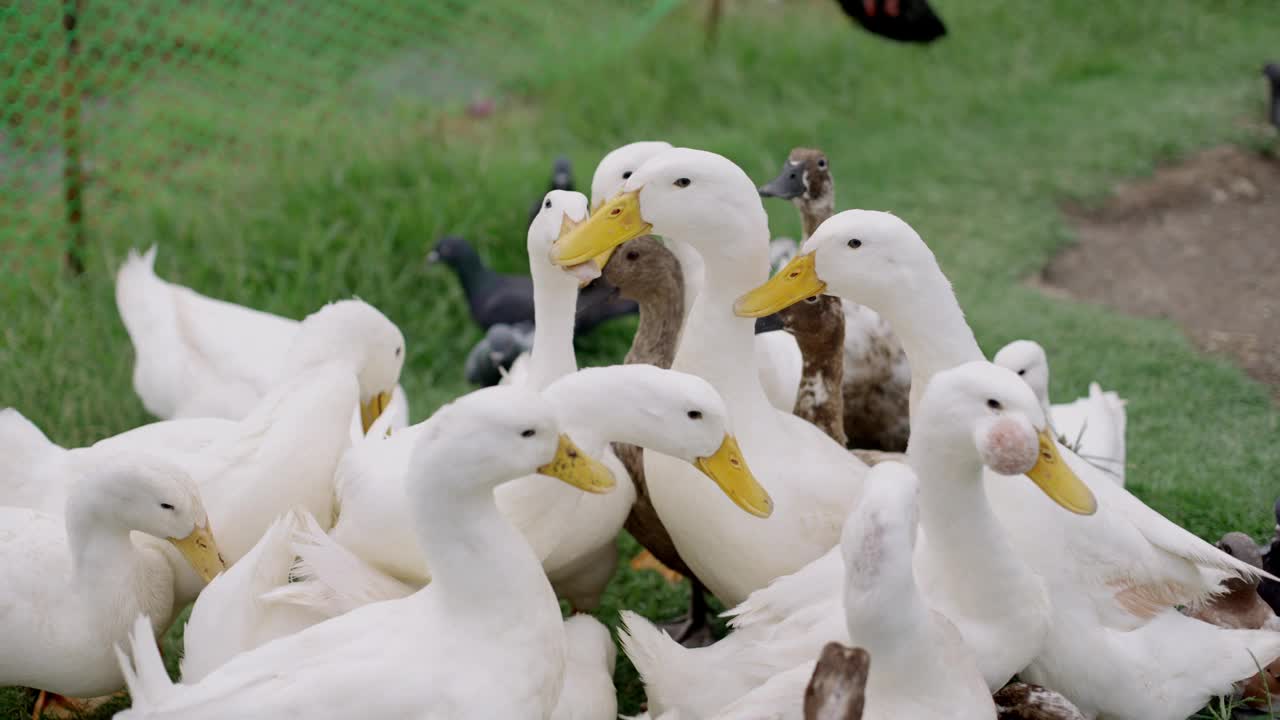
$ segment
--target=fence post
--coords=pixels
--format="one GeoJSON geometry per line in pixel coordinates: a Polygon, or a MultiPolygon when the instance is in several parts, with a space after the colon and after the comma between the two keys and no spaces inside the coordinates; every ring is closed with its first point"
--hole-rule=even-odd
{"type": "Polygon", "coordinates": [[[80,115],[81,96],[79,79],[80,75],[80,64],[78,60],[79,43],[77,25],[81,14],[82,0],[63,0],[63,13],[62,22],[65,38],[65,53],[62,64],[63,131],[62,136],[63,160],[63,183],[66,219],[70,236],[70,243],[66,250],[66,264],[73,274],[79,275],[84,273],[83,253],[85,246],[83,175],[81,160],[80,115]]]}

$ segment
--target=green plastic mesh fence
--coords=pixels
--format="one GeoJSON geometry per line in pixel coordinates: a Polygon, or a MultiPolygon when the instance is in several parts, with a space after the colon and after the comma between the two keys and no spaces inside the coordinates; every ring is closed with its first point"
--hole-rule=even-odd
{"type": "Polygon", "coordinates": [[[0,5],[0,244],[4,273],[24,274],[35,266],[62,263],[75,273],[83,246],[93,239],[96,222],[113,206],[162,187],[166,180],[195,170],[200,159],[215,153],[253,173],[254,159],[290,146],[285,140],[323,133],[327,124],[353,122],[362,113],[393,111],[405,105],[428,105],[449,111],[503,92],[517,92],[555,57],[574,52],[615,52],[642,35],[676,2],[588,2],[527,3],[519,0],[390,2],[371,0],[18,0],[0,5]],[[525,32],[533,27],[563,27],[564,33],[525,32]]]}

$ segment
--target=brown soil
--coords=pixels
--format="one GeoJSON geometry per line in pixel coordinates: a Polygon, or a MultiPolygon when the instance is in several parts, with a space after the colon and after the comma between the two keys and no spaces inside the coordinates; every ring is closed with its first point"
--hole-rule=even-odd
{"type": "Polygon", "coordinates": [[[1079,242],[1056,257],[1044,271],[1042,281],[1046,288],[1141,316],[1169,318],[1178,323],[1201,349],[1229,356],[1251,376],[1269,385],[1280,401],[1280,162],[1232,146],[1203,152],[1178,165],[1159,170],[1150,178],[1121,186],[1102,209],[1066,209],[1075,229],[1079,242]]]}

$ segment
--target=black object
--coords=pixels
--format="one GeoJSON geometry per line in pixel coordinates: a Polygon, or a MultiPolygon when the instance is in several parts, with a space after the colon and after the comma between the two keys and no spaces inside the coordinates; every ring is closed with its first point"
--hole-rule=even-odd
{"type": "MultiPolygon", "coordinates": [[[[1262,566],[1265,571],[1280,578],[1280,499],[1277,500],[1273,509],[1276,521],[1276,530],[1269,546],[1265,548],[1262,557],[1262,566]]],[[[1280,615],[1280,583],[1271,580],[1263,579],[1259,585],[1258,593],[1276,613],[1280,615]]]]}
{"type": "Polygon", "coordinates": [[[465,377],[469,383],[482,387],[492,386],[498,384],[520,355],[531,350],[533,343],[533,324],[524,323],[515,326],[499,323],[490,327],[483,338],[477,342],[468,355],[465,364],[465,377]]]}
{"type": "Polygon", "coordinates": [[[1263,74],[1268,78],[1270,90],[1269,119],[1272,125],[1280,130],[1280,63],[1267,63],[1263,69],[1263,74]]]}
{"type": "Polygon", "coordinates": [[[947,31],[945,25],[926,0],[837,0],[844,12],[868,31],[899,42],[918,43],[930,43],[946,35],[947,31]]]}
{"type": "MultiPolygon", "coordinates": [[[[427,257],[429,263],[444,263],[453,270],[462,285],[473,321],[486,330],[497,324],[518,325],[523,323],[532,325],[534,318],[533,283],[529,276],[499,273],[486,266],[476,250],[463,237],[451,235],[442,238],[427,257]]],[[[600,277],[579,292],[574,332],[587,332],[606,320],[639,311],[636,303],[619,298],[614,288],[600,277]]]]}
{"type": "Polygon", "coordinates": [[[776,313],[771,315],[761,317],[756,320],[754,334],[760,334],[773,331],[784,330],[785,328],[780,314],[776,313]]]}
{"type": "MultiPolygon", "coordinates": [[[[564,190],[571,191],[575,188],[570,160],[564,156],[560,156],[554,161],[552,175],[548,187],[547,192],[554,190],[564,190]]],[[[544,194],[536,198],[529,211],[529,223],[530,225],[541,210],[544,194]]]]}

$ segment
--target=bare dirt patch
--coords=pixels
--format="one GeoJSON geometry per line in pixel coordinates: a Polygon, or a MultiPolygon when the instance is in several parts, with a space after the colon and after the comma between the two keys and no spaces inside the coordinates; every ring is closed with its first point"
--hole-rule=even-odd
{"type": "Polygon", "coordinates": [[[1160,169],[1153,177],[1120,186],[1110,201],[1101,209],[1066,208],[1080,241],[1054,259],[1040,278],[1046,290],[1063,292],[1078,299],[1099,302],[1130,314],[1173,319],[1204,350],[1229,356],[1251,376],[1269,385],[1280,402],[1280,161],[1238,148],[1224,147],[1203,152],[1178,165],[1160,169]]]}

